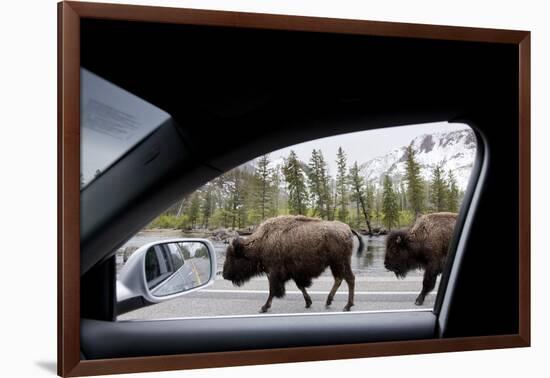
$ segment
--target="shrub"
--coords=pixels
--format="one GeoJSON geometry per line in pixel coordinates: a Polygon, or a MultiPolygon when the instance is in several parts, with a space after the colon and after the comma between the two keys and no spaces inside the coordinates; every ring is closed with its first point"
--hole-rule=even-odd
{"type": "Polygon", "coordinates": [[[410,227],[414,223],[415,217],[413,212],[409,210],[401,210],[403,211],[399,211],[399,222],[398,220],[399,227],[410,227]]]}
{"type": "Polygon", "coordinates": [[[158,217],[151,222],[148,227],[149,228],[175,229],[182,229],[188,226],[189,221],[188,217],[184,215],[178,217],[174,215],[169,215],[163,214],[158,217]]]}

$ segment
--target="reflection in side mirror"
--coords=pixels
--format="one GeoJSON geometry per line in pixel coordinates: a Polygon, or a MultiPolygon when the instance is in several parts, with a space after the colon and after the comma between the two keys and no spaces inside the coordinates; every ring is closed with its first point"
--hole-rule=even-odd
{"type": "Polygon", "coordinates": [[[119,314],[152,304],[168,300],[208,285],[214,281],[216,268],[216,258],[214,248],[208,239],[179,239],[177,240],[167,240],[151,243],[141,247],[130,256],[120,272],[117,283],[117,313],[119,314]]]}
{"type": "Polygon", "coordinates": [[[209,280],[211,274],[210,265],[210,259],[207,247],[203,243],[197,242],[174,242],[172,243],[158,244],[151,247],[147,250],[144,262],[147,285],[152,295],[159,297],[175,294],[201,286],[209,280]]]}

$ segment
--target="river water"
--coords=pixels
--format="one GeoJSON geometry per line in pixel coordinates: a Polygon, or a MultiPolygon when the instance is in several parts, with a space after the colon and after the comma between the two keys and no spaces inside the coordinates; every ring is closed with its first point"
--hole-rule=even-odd
{"type": "MultiPolygon", "coordinates": [[[[363,236],[363,240],[365,247],[361,253],[354,252],[352,256],[352,269],[355,275],[370,277],[391,277],[395,278],[394,274],[387,271],[383,265],[385,250],[385,236],[363,236]]],[[[191,237],[186,235],[178,230],[147,230],[137,234],[132,238],[121,248],[117,252],[116,259],[118,272],[124,263],[124,253],[127,252],[127,256],[134,250],[142,246],[151,242],[167,239],[191,237]]],[[[225,259],[225,253],[227,246],[224,242],[216,241],[212,241],[216,251],[217,265],[217,270],[221,272],[225,259]]],[[[408,276],[419,276],[423,273],[419,271],[410,272],[408,276]]],[[[331,275],[330,271],[328,268],[322,275],[331,275]]],[[[357,242],[354,241],[355,252],[357,250],[357,242]]]]}

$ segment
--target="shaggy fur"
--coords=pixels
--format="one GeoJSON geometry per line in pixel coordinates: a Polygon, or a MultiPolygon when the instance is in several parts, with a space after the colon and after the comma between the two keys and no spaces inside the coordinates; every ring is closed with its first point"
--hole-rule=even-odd
{"type": "Polygon", "coordinates": [[[409,271],[422,268],[424,273],[422,290],[416,300],[416,305],[422,305],[426,296],[435,286],[437,276],[443,272],[450,243],[452,239],[456,222],[457,214],[443,212],[424,215],[418,218],[413,226],[408,230],[399,230],[390,233],[386,240],[386,250],[384,264],[387,269],[395,273],[397,277],[404,278],[409,271]]]}
{"type": "Polygon", "coordinates": [[[353,238],[354,232],[358,237],[362,249],[362,239],[347,225],[337,221],[328,221],[302,216],[281,216],[267,220],[260,225],[255,232],[246,239],[236,238],[227,249],[222,278],[232,281],[235,285],[240,286],[255,276],[266,274],[269,282],[269,297],[260,312],[265,312],[270,308],[273,297],[284,298],[286,282],[292,279],[302,292],[306,303],[306,308],[310,308],[312,301],[305,288],[310,287],[313,279],[321,275],[326,268],[330,267],[335,280],[326,302],[326,307],[331,304],[334,296],[342,281],[346,280],[349,290],[348,301],[343,311],[349,311],[353,305],[355,277],[351,269],[351,257],[353,250],[353,238]]]}

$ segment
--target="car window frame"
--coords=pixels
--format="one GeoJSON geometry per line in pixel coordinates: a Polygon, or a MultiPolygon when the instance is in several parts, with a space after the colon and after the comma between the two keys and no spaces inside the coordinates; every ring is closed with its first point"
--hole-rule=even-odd
{"type": "MultiPolygon", "coordinates": [[[[445,265],[440,277],[439,284],[435,287],[436,295],[433,308],[429,309],[416,309],[400,310],[396,312],[407,311],[430,311],[436,315],[438,324],[438,334],[443,334],[446,326],[448,309],[456,283],[454,277],[458,274],[464,246],[460,244],[462,240],[467,240],[469,231],[469,225],[475,213],[479,193],[483,190],[483,186],[488,164],[486,155],[487,143],[485,139],[476,127],[466,122],[457,121],[454,123],[464,123],[472,133],[476,141],[476,147],[474,159],[461,205],[458,211],[458,216],[445,265]]],[[[265,315],[247,314],[249,315],[227,315],[197,316],[202,319],[214,319],[235,317],[236,318],[257,316],[261,317],[265,315]]],[[[391,313],[396,311],[388,310],[364,311],[353,311],[357,313],[377,313],[384,312],[391,313]]],[[[246,164],[274,151],[265,151],[261,154],[242,164],[246,164]]],[[[152,319],[118,320],[116,321],[144,321],[165,320],[165,318],[152,319]]],[[[285,316],[304,315],[305,313],[280,314],[285,316]]],[[[379,131],[384,128],[362,130],[366,132],[373,130],[379,131]]],[[[319,138],[314,138],[300,142],[305,143],[319,138]]],[[[172,319],[188,319],[188,317],[178,317],[172,319]]],[[[404,127],[413,127],[416,125],[400,125],[404,127]]],[[[281,148],[293,147],[295,145],[288,145],[281,148]]],[[[363,131],[354,131],[360,133],[363,131]]],[[[222,173],[226,173],[231,170],[222,173]]]]}

